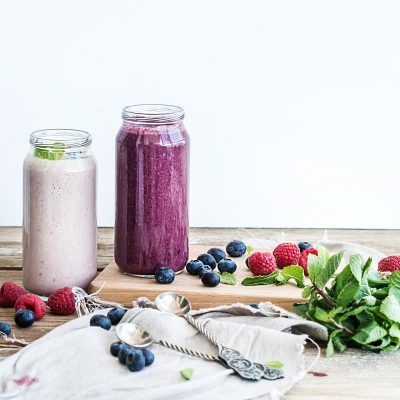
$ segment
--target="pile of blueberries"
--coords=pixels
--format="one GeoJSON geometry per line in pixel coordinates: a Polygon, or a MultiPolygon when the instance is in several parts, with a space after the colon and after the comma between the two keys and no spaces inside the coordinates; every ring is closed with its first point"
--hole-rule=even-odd
{"type": "MultiPolygon", "coordinates": [[[[114,357],[118,357],[119,362],[127,367],[130,371],[135,372],[142,370],[146,366],[151,365],[154,361],[155,357],[153,352],[147,349],[138,349],[121,342],[113,342],[110,347],[110,352],[114,357]]],[[[126,310],[119,307],[115,307],[108,312],[107,316],[101,315],[94,315],[90,320],[90,325],[100,327],[106,330],[110,329],[112,325],[117,325],[125,314],[126,310]]]]}
{"type": "MultiPolygon", "coordinates": [[[[233,260],[226,258],[226,253],[232,257],[241,257],[246,251],[246,246],[242,241],[234,240],[227,244],[226,248],[226,252],[222,249],[214,247],[209,249],[206,254],[200,254],[196,260],[192,260],[187,263],[186,268],[187,272],[192,275],[196,275],[200,277],[204,286],[211,287],[217,286],[220,282],[220,275],[212,271],[217,267],[220,273],[225,272],[234,273],[238,267],[233,260]]],[[[169,284],[173,282],[175,277],[174,271],[170,268],[166,266],[160,266],[155,272],[154,279],[161,284],[169,284]]]]}
{"type": "Polygon", "coordinates": [[[226,247],[226,252],[222,249],[214,247],[209,249],[206,254],[200,254],[196,260],[192,260],[187,263],[186,269],[189,274],[199,276],[204,286],[211,287],[217,286],[220,282],[220,275],[213,270],[217,267],[220,273],[226,272],[233,273],[236,271],[237,267],[236,263],[231,259],[226,257],[226,253],[232,257],[241,257],[246,251],[246,245],[241,241],[235,240],[228,243],[226,247]]]}

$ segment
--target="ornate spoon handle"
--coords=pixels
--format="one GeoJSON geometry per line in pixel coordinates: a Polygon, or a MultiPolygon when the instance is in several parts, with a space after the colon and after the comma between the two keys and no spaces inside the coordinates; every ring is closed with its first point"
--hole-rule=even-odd
{"type": "Polygon", "coordinates": [[[253,380],[257,381],[263,378],[264,374],[264,370],[261,370],[255,366],[252,362],[241,355],[237,350],[231,349],[220,344],[218,340],[213,336],[210,333],[204,326],[203,324],[194,319],[191,315],[188,314],[183,317],[200,332],[213,344],[218,347],[219,353],[219,359],[228,367],[232,369],[240,376],[245,379],[249,380],[253,380]]]}

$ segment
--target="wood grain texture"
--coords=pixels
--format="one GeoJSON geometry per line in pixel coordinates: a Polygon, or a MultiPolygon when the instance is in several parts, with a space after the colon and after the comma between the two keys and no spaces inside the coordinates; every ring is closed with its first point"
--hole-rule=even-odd
{"type": "MultiPolygon", "coordinates": [[[[238,258],[234,258],[238,268],[235,274],[237,282],[234,286],[221,284],[214,288],[205,287],[197,276],[190,275],[184,270],[176,276],[174,282],[169,285],[158,284],[154,279],[129,276],[121,273],[115,263],[113,262],[101,272],[91,284],[90,291],[94,292],[101,289],[103,299],[120,303],[128,307],[132,306],[132,301],[138,297],[145,296],[152,300],[159,294],[166,291],[173,291],[181,294],[188,298],[194,309],[213,307],[223,304],[231,304],[239,301],[245,303],[258,303],[264,301],[269,301],[288,310],[292,310],[293,303],[301,301],[301,290],[294,285],[290,284],[282,286],[269,285],[265,286],[241,286],[241,281],[246,277],[253,276],[244,263],[247,255],[238,258]]],[[[208,252],[209,245],[190,245],[189,259],[196,259],[200,254],[208,252]]]]}
{"type": "MultiPolygon", "coordinates": [[[[400,396],[400,351],[386,354],[380,354],[350,349],[329,359],[322,356],[312,370],[326,372],[329,376],[317,377],[309,374],[281,399],[285,400],[374,400],[378,399],[389,400],[398,400],[400,396]]],[[[0,228],[0,284],[6,280],[12,280],[20,283],[22,278],[21,265],[21,229],[17,227],[0,228]]],[[[329,234],[331,239],[357,243],[375,248],[387,254],[400,254],[400,231],[384,230],[330,230],[329,234]]],[[[28,341],[32,341],[74,317],[60,317],[47,314],[44,319],[36,323],[30,328],[17,330],[13,321],[13,309],[0,309],[0,319],[10,322],[17,336],[28,341]]],[[[250,229],[249,233],[260,239],[276,238],[283,230],[287,240],[299,241],[304,240],[313,241],[321,238],[324,230],[318,229],[250,229]]],[[[237,237],[236,229],[195,228],[191,230],[190,242],[207,245],[221,245],[232,239],[237,237]]],[[[106,267],[113,259],[113,228],[99,228],[98,233],[98,265],[100,270],[106,267]]],[[[305,353],[305,364],[309,366],[315,357],[316,353],[314,348],[307,346],[305,353]]],[[[12,355],[16,350],[10,348],[0,352],[0,356],[12,355]]]]}

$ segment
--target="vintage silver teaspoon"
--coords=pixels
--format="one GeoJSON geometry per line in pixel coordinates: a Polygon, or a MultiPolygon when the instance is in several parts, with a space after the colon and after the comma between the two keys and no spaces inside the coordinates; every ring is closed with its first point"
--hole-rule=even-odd
{"type": "Polygon", "coordinates": [[[283,377],[282,371],[280,370],[273,374],[270,373],[270,368],[258,363],[254,364],[249,360],[242,356],[239,351],[223,346],[215,337],[210,334],[203,324],[199,322],[190,315],[191,307],[190,302],[182,295],[172,292],[164,292],[157,296],[155,300],[155,303],[158,310],[171,313],[184,318],[218,348],[219,355],[216,358],[223,362],[227,366],[233,369],[237,374],[246,379],[253,380],[259,380],[263,378],[268,379],[278,379],[283,377]]]}

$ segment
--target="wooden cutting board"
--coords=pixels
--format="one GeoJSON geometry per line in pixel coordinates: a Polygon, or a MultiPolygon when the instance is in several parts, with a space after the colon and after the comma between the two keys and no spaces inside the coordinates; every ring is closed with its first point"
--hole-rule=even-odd
{"type": "MultiPolygon", "coordinates": [[[[188,298],[194,309],[210,307],[238,302],[249,303],[258,303],[262,301],[270,301],[276,305],[291,311],[293,303],[302,301],[301,290],[291,283],[281,286],[270,285],[262,286],[244,286],[240,284],[244,278],[252,275],[245,264],[246,255],[239,258],[233,258],[239,267],[235,273],[237,281],[235,286],[221,284],[213,288],[209,288],[202,285],[201,280],[195,276],[190,275],[184,270],[179,274],[177,274],[173,283],[169,285],[158,284],[154,279],[128,276],[120,272],[115,262],[110,263],[93,281],[89,289],[91,293],[101,289],[101,298],[108,301],[114,301],[131,308],[132,301],[138,297],[145,296],[152,300],[159,294],[166,291],[178,292],[188,298]]],[[[198,245],[190,245],[190,259],[196,259],[198,255],[207,251],[210,246],[198,245]]]]}

